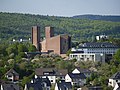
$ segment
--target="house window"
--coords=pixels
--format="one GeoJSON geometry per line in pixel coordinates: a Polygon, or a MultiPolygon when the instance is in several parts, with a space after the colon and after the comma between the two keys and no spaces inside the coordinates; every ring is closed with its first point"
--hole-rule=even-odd
{"type": "Polygon", "coordinates": [[[12,79],[8,79],[11,81],[12,81],[12,79]]]}
{"type": "Polygon", "coordinates": [[[50,90],[48,87],[47,90],[50,90]]]}
{"type": "Polygon", "coordinates": [[[13,77],[10,75],[8,75],[8,77],[13,77]]]}
{"type": "Polygon", "coordinates": [[[53,82],[53,80],[50,81],[53,82]]]}

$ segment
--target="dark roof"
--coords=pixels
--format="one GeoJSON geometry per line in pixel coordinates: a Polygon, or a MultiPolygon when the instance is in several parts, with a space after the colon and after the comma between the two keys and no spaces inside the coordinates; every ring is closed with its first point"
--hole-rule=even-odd
{"type": "Polygon", "coordinates": [[[116,73],[109,78],[113,79],[120,79],[120,72],[118,72],[116,73]]]}
{"type": "Polygon", "coordinates": [[[92,71],[88,69],[76,68],[77,69],[82,73],[91,73],[92,71]]]}
{"type": "Polygon", "coordinates": [[[19,90],[19,86],[15,84],[2,84],[3,88],[3,90],[19,90]]]}
{"type": "Polygon", "coordinates": [[[33,79],[33,83],[30,83],[26,84],[26,85],[28,89],[29,90],[31,88],[33,88],[35,90],[43,90],[43,86],[44,88],[43,84],[46,83],[46,85],[50,87],[51,85],[51,84],[48,78],[35,78],[37,79],[33,79]]]}
{"type": "Polygon", "coordinates": [[[118,84],[118,88],[115,90],[120,90],[120,83],[116,83],[118,84]]]}
{"type": "Polygon", "coordinates": [[[71,82],[60,81],[62,82],[57,83],[58,87],[58,90],[67,90],[72,89],[72,87],[71,82]]]}
{"type": "Polygon", "coordinates": [[[19,75],[14,69],[10,69],[6,74],[7,75],[14,75],[19,76],[19,75]]]}
{"type": "Polygon", "coordinates": [[[35,90],[43,90],[42,87],[42,85],[38,83],[28,83],[27,85],[26,83],[27,89],[28,90],[32,89],[35,90]]]}
{"type": "Polygon", "coordinates": [[[118,87],[116,90],[120,90],[120,83],[117,83],[118,87]]]}
{"type": "Polygon", "coordinates": [[[104,89],[100,86],[93,86],[89,87],[89,90],[102,90],[104,89]]]}
{"type": "Polygon", "coordinates": [[[69,73],[68,75],[73,79],[86,79],[86,76],[82,73],[69,73]]]}
{"type": "Polygon", "coordinates": [[[120,48],[118,46],[112,43],[104,42],[88,42],[90,43],[85,43],[79,46],[79,48],[120,48]]]}
{"type": "Polygon", "coordinates": [[[54,68],[39,68],[35,70],[35,74],[39,76],[47,75],[45,76],[52,75],[50,76],[54,75],[57,76],[61,75],[59,76],[64,76],[68,73],[67,69],[58,70],[54,68]]]}
{"type": "Polygon", "coordinates": [[[45,78],[38,78],[40,77],[33,79],[33,83],[39,82],[42,83],[46,83],[47,86],[51,86],[51,82],[50,81],[47,77],[45,78]]]}
{"type": "Polygon", "coordinates": [[[117,83],[119,87],[120,87],[120,83],[117,83]]]}

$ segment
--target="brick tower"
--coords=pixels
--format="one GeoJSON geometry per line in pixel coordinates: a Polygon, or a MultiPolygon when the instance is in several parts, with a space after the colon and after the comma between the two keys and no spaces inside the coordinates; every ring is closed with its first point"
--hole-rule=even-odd
{"type": "Polygon", "coordinates": [[[54,27],[47,26],[49,27],[45,27],[45,31],[46,43],[46,48],[48,51],[49,39],[52,37],[54,37],[54,27]]]}
{"type": "Polygon", "coordinates": [[[33,26],[32,29],[32,43],[36,48],[39,52],[41,50],[40,45],[40,27],[38,26],[33,26]]]}
{"type": "Polygon", "coordinates": [[[52,37],[54,37],[54,27],[52,27],[48,26],[50,27],[45,27],[45,33],[46,39],[48,39],[52,37]]]}

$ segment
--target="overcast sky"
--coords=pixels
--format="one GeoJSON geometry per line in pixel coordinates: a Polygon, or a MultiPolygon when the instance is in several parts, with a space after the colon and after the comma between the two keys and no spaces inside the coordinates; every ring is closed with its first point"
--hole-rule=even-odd
{"type": "Polygon", "coordinates": [[[120,15],[120,0],[0,0],[0,12],[7,12],[26,13],[35,14],[44,15],[48,15],[53,16],[51,15],[58,16],[69,16],[80,15],[87,14],[104,15],[120,15]]]}

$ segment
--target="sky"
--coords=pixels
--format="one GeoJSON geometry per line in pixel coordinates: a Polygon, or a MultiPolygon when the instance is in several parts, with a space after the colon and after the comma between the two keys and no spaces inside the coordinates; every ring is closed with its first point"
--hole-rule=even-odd
{"type": "Polygon", "coordinates": [[[69,17],[77,15],[91,14],[96,15],[120,15],[120,0],[0,0],[0,12],[4,12],[17,13],[36,14],[42,15],[57,16],[62,16],[69,17]]]}

